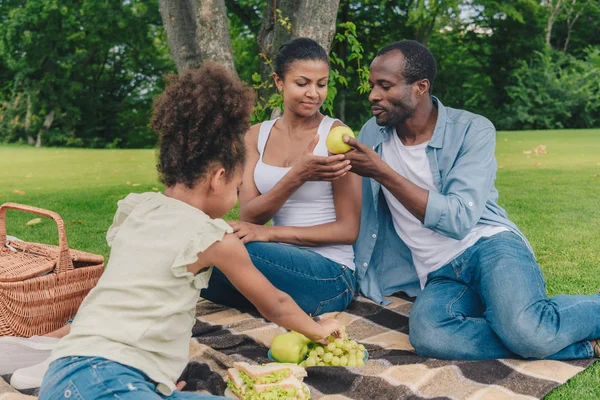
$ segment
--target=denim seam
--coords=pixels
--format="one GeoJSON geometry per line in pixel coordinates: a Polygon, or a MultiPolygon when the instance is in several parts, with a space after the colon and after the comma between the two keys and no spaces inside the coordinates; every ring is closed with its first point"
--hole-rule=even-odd
{"type": "MultiPolygon", "coordinates": [[[[465,287],[462,291],[457,297],[457,298],[449,303],[446,309],[446,311],[450,316],[454,318],[458,318],[458,317],[452,310],[453,305],[461,299],[469,288],[466,285],[465,287]]],[[[471,317],[464,317],[464,319],[475,322],[482,323],[487,323],[487,320],[485,318],[471,317]]]]}
{"type": "Polygon", "coordinates": [[[107,387],[94,364],[93,364],[88,359],[88,364],[89,364],[93,374],[97,380],[97,384],[102,385],[102,386],[105,390],[116,398],[118,399],[122,399],[121,397],[116,394],[113,390],[107,387]]]}
{"type": "MultiPolygon", "coordinates": [[[[341,278],[346,285],[347,289],[351,292],[352,296],[353,298],[355,294],[355,289],[351,283],[351,279],[345,274],[345,270],[344,270],[343,270],[339,277],[341,278]]],[[[344,266],[345,269],[347,269],[348,268],[344,266]]]]}
{"type": "MultiPolygon", "coordinates": [[[[67,389],[66,387],[65,391],[68,390],[71,392],[72,396],[74,395],[77,400],[85,400],[85,399],[80,393],[77,387],[73,381],[71,380],[69,380],[67,384],[67,389]]],[[[64,391],[63,393],[63,397],[65,397],[64,395],[64,391]]]]}
{"type": "Polygon", "coordinates": [[[315,276],[303,273],[293,269],[287,268],[284,266],[267,259],[255,254],[251,254],[252,256],[257,258],[265,262],[275,266],[279,268],[304,277],[310,278],[316,281],[334,281],[338,279],[339,275],[335,277],[329,278],[316,278],[315,276]]]}
{"type": "Polygon", "coordinates": [[[348,293],[349,289],[347,289],[342,292],[334,297],[330,299],[319,302],[315,310],[312,314],[313,315],[318,315],[318,312],[327,304],[337,300],[348,293]]]}

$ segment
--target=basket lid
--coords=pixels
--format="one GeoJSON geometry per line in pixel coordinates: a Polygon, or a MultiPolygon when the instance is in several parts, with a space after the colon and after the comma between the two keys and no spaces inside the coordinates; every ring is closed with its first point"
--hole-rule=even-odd
{"type": "MultiPolygon", "coordinates": [[[[13,282],[20,281],[48,273],[53,272],[58,260],[59,254],[59,247],[51,245],[42,244],[19,241],[7,241],[6,246],[0,247],[0,282],[13,282]]],[[[103,263],[104,259],[102,256],[71,249],[69,250],[73,262],[82,262],[98,264],[103,263]]]]}

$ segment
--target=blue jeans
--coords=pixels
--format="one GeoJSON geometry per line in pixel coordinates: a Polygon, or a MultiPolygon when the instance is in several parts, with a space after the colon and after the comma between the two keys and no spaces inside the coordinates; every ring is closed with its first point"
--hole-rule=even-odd
{"type": "Polygon", "coordinates": [[[542,273],[534,257],[519,236],[510,232],[503,232],[487,238],[483,238],[445,266],[429,274],[425,288],[417,298],[410,315],[410,340],[419,355],[444,359],[463,359],[470,360],[508,358],[525,359],[551,359],[558,360],[592,358],[594,353],[589,340],[600,338],[600,295],[559,295],[547,298],[542,273]]]}
{"type": "Polygon", "coordinates": [[[95,357],[65,357],[52,362],[44,377],[39,393],[39,400],[53,400],[62,399],[85,400],[115,399],[136,400],[158,400],[162,399],[177,400],[197,400],[224,399],[224,397],[198,393],[176,391],[170,396],[165,396],[155,391],[156,385],[141,371],[103,358],[95,357]]]}
{"type": "MultiPolygon", "coordinates": [[[[356,279],[352,270],[314,252],[291,245],[269,242],[251,242],[245,246],[254,265],[275,287],[291,296],[294,300],[307,314],[315,316],[324,313],[343,310],[347,308],[354,296],[356,289],[356,279]]],[[[210,279],[208,287],[201,291],[201,297],[216,303],[240,309],[253,309],[254,307],[228,280],[222,272],[215,268],[210,279]]]]}

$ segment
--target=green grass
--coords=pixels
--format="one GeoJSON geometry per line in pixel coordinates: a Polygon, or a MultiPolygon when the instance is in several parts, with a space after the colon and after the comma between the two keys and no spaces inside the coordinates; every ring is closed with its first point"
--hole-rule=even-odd
{"type": "MultiPolygon", "coordinates": [[[[497,184],[500,194],[500,203],[530,240],[546,278],[549,295],[564,293],[592,294],[600,289],[600,213],[598,206],[600,199],[600,130],[504,132],[498,133],[497,157],[499,166],[497,184]],[[547,154],[523,154],[541,145],[546,145],[547,154]]],[[[33,205],[59,212],[66,223],[70,246],[108,256],[105,234],[116,208],[116,202],[131,192],[142,192],[163,189],[157,181],[154,150],[118,150],[40,149],[17,146],[0,146],[0,203],[11,201],[33,205]]],[[[600,366],[594,365],[547,396],[550,400],[567,399],[600,399],[600,366]]],[[[9,211],[7,224],[9,233],[27,240],[56,243],[56,230],[51,220],[45,220],[40,224],[27,228],[26,223],[35,216],[9,211]]],[[[226,218],[237,219],[237,210],[233,209],[226,218]]]]}

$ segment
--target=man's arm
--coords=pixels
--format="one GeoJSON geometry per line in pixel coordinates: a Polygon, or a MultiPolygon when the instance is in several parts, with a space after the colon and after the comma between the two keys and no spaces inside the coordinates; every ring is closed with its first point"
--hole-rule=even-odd
{"type": "Polygon", "coordinates": [[[489,192],[494,182],[496,170],[496,164],[494,155],[495,145],[495,130],[491,124],[481,129],[471,127],[471,131],[467,133],[462,148],[451,170],[444,180],[444,185],[442,193],[426,190],[416,185],[391,169],[374,150],[351,138],[345,140],[355,149],[345,154],[351,162],[353,172],[376,180],[389,190],[414,216],[422,222],[423,226],[446,236],[459,240],[466,236],[481,218],[489,192]]]}

